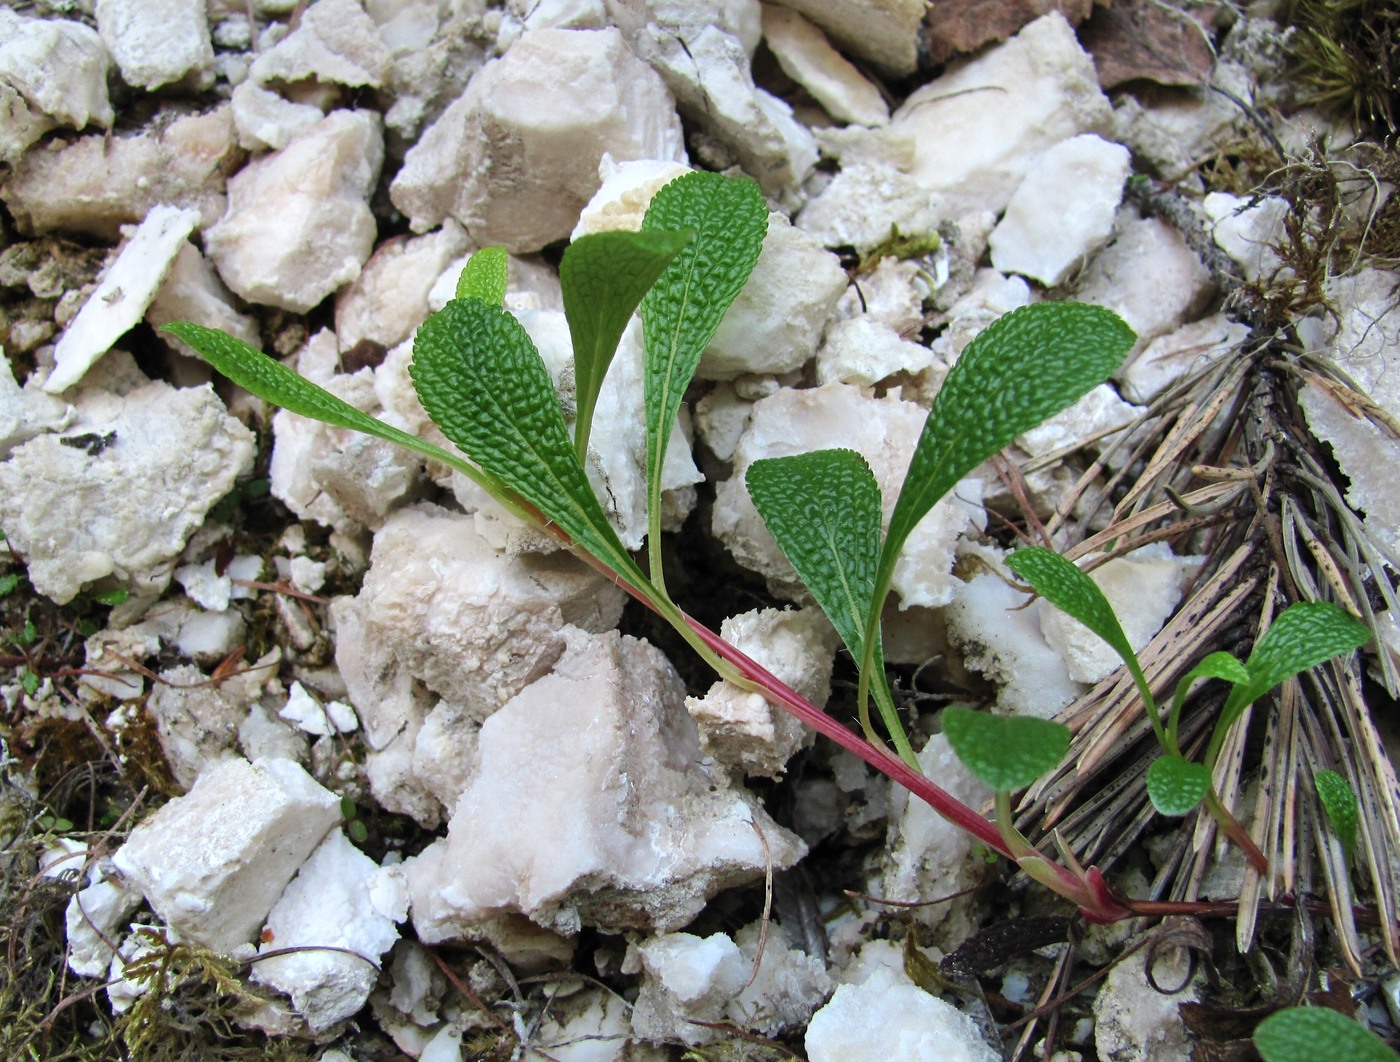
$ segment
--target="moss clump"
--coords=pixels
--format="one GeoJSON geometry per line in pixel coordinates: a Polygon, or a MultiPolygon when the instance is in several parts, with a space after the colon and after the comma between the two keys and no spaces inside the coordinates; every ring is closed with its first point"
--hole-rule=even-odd
{"type": "Polygon", "coordinates": [[[1301,87],[1298,103],[1347,112],[1360,136],[1394,137],[1400,117],[1400,7],[1391,0],[1292,0],[1284,16],[1295,32],[1288,48],[1301,87]]]}

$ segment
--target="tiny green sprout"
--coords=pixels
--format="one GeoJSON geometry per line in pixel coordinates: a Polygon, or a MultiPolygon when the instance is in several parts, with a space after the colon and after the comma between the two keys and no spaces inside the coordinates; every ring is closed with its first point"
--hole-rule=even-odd
{"type": "Polygon", "coordinates": [[[15,573],[8,573],[0,577],[0,597],[6,596],[13,592],[17,587],[20,581],[20,576],[15,573]]]}
{"type": "Polygon", "coordinates": [[[358,817],[357,807],[353,799],[347,796],[341,798],[340,805],[346,833],[355,844],[362,844],[368,839],[368,828],[365,822],[358,817]]]}
{"type": "Polygon", "coordinates": [[[66,832],[74,829],[74,823],[69,819],[49,813],[38,816],[37,823],[44,831],[59,832],[66,832]]]}
{"type": "Polygon", "coordinates": [[[37,639],[38,635],[37,628],[30,616],[26,615],[25,619],[15,640],[18,645],[26,647],[32,645],[37,639]]]}
{"type": "Polygon", "coordinates": [[[1343,851],[1349,855],[1354,850],[1357,837],[1359,816],[1358,803],[1354,790],[1342,775],[1329,769],[1318,769],[1314,775],[1314,783],[1321,805],[1334,832],[1341,843],[1343,851]]]}
{"type": "Polygon", "coordinates": [[[1337,606],[1320,602],[1299,602],[1284,610],[1259,640],[1245,663],[1226,652],[1210,653],[1178,681],[1168,716],[1164,721],[1137,658],[1110,603],[1092,579],[1071,562],[1050,550],[1031,546],[1007,557],[1007,566],[1049,602],[1077,620],[1112,647],[1130,672],[1164,754],[1150,765],[1146,781],[1149,798],[1160,814],[1182,817],[1204,802],[1225,831],[1243,847],[1261,871],[1265,864],[1262,854],[1215,794],[1211,780],[1226,735],[1249,705],[1294,675],[1363,645],[1371,637],[1368,627],[1337,606]],[[1189,692],[1198,680],[1226,680],[1232,687],[1218,719],[1203,762],[1192,762],[1182,755],[1178,738],[1180,717],[1189,692]]]}
{"type": "Polygon", "coordinates": [[[1260,1022],[1253,1035],[1254,1045],[1265,1062],[1317,1062],[1322,1059],[1335,1059],[1350,1062],[1400,1062],[1400,1056],[1357,1021],[1327,1007],[1298,1007],[1279,1011],[1260,1022]]]}
{"type": "Polygon", "coordinates": [[[106,606],[118,606],[130,598],[130,591],[122,588],[94,592],[89,595],[93,601],[106,606]]]}
{"type": "Polygon", "coordinates": [[[36,696],[41,684],[41,679],[34,671],[27,667],[21,669],[19,676],[19,682],[22,689],[31,697],[36,696]]]}

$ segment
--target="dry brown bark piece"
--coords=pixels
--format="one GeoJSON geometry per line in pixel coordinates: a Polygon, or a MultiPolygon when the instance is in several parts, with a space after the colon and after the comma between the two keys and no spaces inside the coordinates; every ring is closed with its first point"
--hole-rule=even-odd
{"type": "Polygon", "coordinates": [[[1204,83],[1210,74],[1214,60],[1210,42],[1209,20],[1213,12],[1209,9],[1177,10],[1154,0],[1114,0],[1112,5],[1098,8],[1080,30],[1080,42],[1093,57],[1102,88],[1108,90],[1129,81],[1143,79],[1164,85],[1192,86],[1204,83]]]}
{"type": "Polygon", "coordinates": [[[1053,11],[1060,11],[1072,25],[1077,25],[1089,16],[1095,0],[941,0],[935,0],[925,19],[925,46],[929,61],[939,65],[955,54],[970,52],[987,43],[1006,40],[1029,22],[1053,11]]]}

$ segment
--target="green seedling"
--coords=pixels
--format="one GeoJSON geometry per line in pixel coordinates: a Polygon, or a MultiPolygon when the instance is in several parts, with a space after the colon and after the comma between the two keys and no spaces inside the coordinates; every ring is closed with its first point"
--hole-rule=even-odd
{"type": "Polygon", "coordinates": [[[1355,847],[1359,820],[1358,802],[1354,791],[1345,778],[1337,772],[1326,769],[1318,769],[1314,775],[1314,785],[1325,814],[1345,853],[1349,855],[1355,847]]]}
{"type": "Polygon", "coordinates": [[[363,844],[368,838],[368,828],[365,822],[358,817],[357,808],[353,799],[347,796],[341,798],[340,805],[343,823],[347,835],[355,844],[363,844]]]}
{"type": "MultiPolygon", "coordinates": [[[[1110,603],[1094,581],[1070,561],[1049,550],[1031,546],[1007,557],[1007,566],[1050,603],[1073,617],[1113,648],[1131,674],[1163,754],[1150,765],[1146,781],[1149,797],[1160,814],[1182,817],[1204,803],[1229,836],[1241,846],[1262,874],[1268,863],[1243,828],[1219,799],[1211,782],[1226,736],[1250,705],[1288,679],[1327,660],[1360,647],[1370,638],[1370,629],[1339,607],[1323,602],[1299,602],[1284,610],[1259,640],[1245,663],[1225,652],[1210,653],[1178,681],[1168,715],[1163,719],[1137,658],[1110,603]],[[1184,703],[1197,680],[1226,680],[1232,687],[1212,733],[1203,762],[1190,761],[1181,752],[1178,730],[1184,703]]],[[[1323,806],[1344,816],[1346,801],[1341,789],[1350,797],[1352,838],[1355,830],[1355,798],[1342,778],[1329,772],[1323,806]]]]}
{"type": "MultiPolygon", "coordinates": [[[[507,284],[505,251],[479,251],[464,268],[455,298],[418,328],[410,372],[423,407],[459,452],[447,451],[371,418],[231,336],[187,323],[166,326],[236,384],[290,411],[397,443],[463,473],[514,514],[563,543],[674,627],[721,676],[768,699],[904,786],[991,851],[1008,856],[1101,923],[1128,916],[1133,909],[1109,890],[1097,868],[1085,869],[1066,851],[1061,865],[1034,850],[1011,826],[1006,795],[1062,756],[1065,740],[1053,725],[1024,720],[992,721],[1012,730],[983,745],[1002,810],[994,824],[923,776],[897,714],[881,665],[880,619],[899,554],[916,524],[976,465],[1098,384],[1117,368],[1136,337],[1116,315],[1103,308],[1060,302],[1023,307],[990,326],[963,352],[933,403],[883,537],[879,491],[864,460],[849,450],[831,450],[753,464],[747,477],[757,508],[860,666],[858,709],[864,738],[811,703],[682,610],[666,591],[660,549],[661,467],[681,401],[707,344],[756,263],[766,229],[767,206],[754,181],[693,172],[671,182],[655,196],[640,231],[589,235],[569,246],[560,268],[564,303],[574,348],[577,398],[571,427],[528,334],[502,306],[507,284]],[[649,541],[644,565],[623,547],[585,473],[595,402],[625,325],[638,308],[644,325],[649,541]],[[895,753],[888,750],[870,715],[872,699],[895,753]],[[1014,746],[1012,774],[992,762],[1014,746]]],[[[952,728],[973,741],[983,723],[953,713],[952,728]]]]}
{"type": "Polygon", "coordinates": [[[1313,1062],[1327,1058],[1344,1059],[1348,1062],[1400,1062],[1400,1056],[1375,1035],[1356,1021],[1326,1007],[1297,1007],[1279,1011],[1260,1022],[1253,1035],[1254,1045],[1265,1062],[1313,1062]]]}

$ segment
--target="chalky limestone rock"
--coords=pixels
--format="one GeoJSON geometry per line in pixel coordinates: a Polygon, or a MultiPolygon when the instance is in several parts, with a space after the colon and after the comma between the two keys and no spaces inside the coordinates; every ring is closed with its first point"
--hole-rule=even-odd
{"type": "Polygon", "coordinates": [[[46,392],[57,394],[67,390],[79,381],[87,370],[143,318],[200,218],[197,210],[157,206],[146,216],[58,342],[55,351],[55,367],[43,385],[46,392]]]}
{"type": "Polygon", "coordinates": [[[337,632],[337,658],[368,746],[367,771],[375,796],[383,806],[433,826],[453,808],[475,755],[476,727],[492,713],[555,665],[567,646],[566,626],[599,632],[615,627],[622,610],[622,592],[568,554],[507,556],[491,547],[475,530],[470,517],[422,503],[393,514],[375,538],[370,568],[358,597],[336,599],[330,612],[337,632]]]}
{"type": "Polygon", "coordinates": [[[889,238],[892,224],[904,235],[929,232],[940,222],[980,210],[1002,211],[1039,156],[1061,141],[1082,133],[1108,134],[1113,114],[1098,85],[1091,58],[1081,49],[1068,22],[1056,12],[1032,22],[1011,39],[969,60],[952,62],[945,74],[912,93],[884,128],[831,130],[822,135],[823,149],[840,157],[843,171],[806,207],[797,222],[830,246],[849,242],[864,250],[889,238]]]}
{"type": "Polygon", "coordinates": [[[887,941],[873,941],[862,948],[859,958],[827,1004],[814,1014],[805,1035],[805,1045],[810,1062],[843,1062],[860,1057],[901,1059],[910,1062],[995,1062],[1001,1055],[982,1039],[974,1022],[950,1004],[918,987],[904,972],[897,947],[887,941]]]}
{"type": "Polygon", "coordinates": [[[121,225],[141,222],[155,205],[198,208],[202,227],[216,222],[225,210],[227,174],[241,161],[230,105],[224,104],[200,115],[163,111],[137,133],[120,136],[89,135],[27,152],[3,184],[3,197],[21,232],[33,234],[51,232],[75,233],[113,242],[119,239],[121,225]]]}
{"type": "Polygon", "coordinates": [[[152,90],[187,78],[202,87],[212,81],[214,56],[205,5],[201,0],[96,0],[95,11],[98,30],[116,62],[124,81],[135,88],[152,90]]]}
{"type": "Polygon", "coordinates": [[[253,434],[231,416],[209,386],[179,390],[159,381],[144,381],[123,395],[97,390],[81,392],[76,400],[77,418],[63,433],[44,433],[15,448],[0,468],[0,523],[12,547],[27,560],[29,577],[36,590],[62,604],[71,600],[87,584],[110,576],[139,593],[150,593],[165,589],[182,549],[213,506],[251,466],[254,452],[253,434]]]}
{"type": "Polygon", "coordinates": [[[334,829],[309,857],[269,913],[259,951],[265,953],[292,947],[309,950],[270,957],[253,965],[251,979],[287,993],[313,1032],[321,1032],[362,1009],[379,976],[375,965],[400,937],[395,923],[406,916],[406,897],[392,879],[397,875],[382,868],[351,844],[341,829],[334,829]]]}
{"type": "MultiPolygon", "coordinates": [[[[761,694],[744,690],[730,681],[716,681],[703,698],[688,697],[685,705],[698,725],[702,752],[749,775],[780,777],[789,758],[813,739],[813,733],[788,713],[772,706],[761,694]]],[[[720,629],[721,636],[813,704],[823,706],[829,698],[832,664],[840,640],[818,609],[790,610],[762,609],[726,619],[720,629]]]]}
{"type": "Polygon", "coordinates": [[[489,62],[468,84],[465,91],[424,134],[409,153],[390,190],[393,203],[409,217],[414,231],[425,232],[452,215],[483,245],[499,243],[516,253],[534,251],[567,235],[599,184],[598,164],[605,152],[615,159],[686,159],[673,100],[658,75],[632,54],[616,28],[597,30],[544,29],[524,34],[501,58],[489,62]]]}
{"type": "Polygon", "coordinates": [[[817,163],[817,147],[811,131],[795,119],[789,104],[755,85],[750,62],[760,39],[760,4],[755,0],[731,0],[706,6],[689,5],[668,0],[608,0],[609,13],[635,53],[660,73],[682,110],[773,197],[794,201],[797,188],[817,163]]]}
{"type": "Polygon", "coordinates": [[[1151,1062],[1156,1059],[1187,1057],[1191,1051],[1191,1038],[1179,1010],[1180,1004],[1197,1002],[1199,995],[1192,981],[1189,962],[1181,952],[1164,954],[1154,963],[1153,976],[1161,986],[1170,989],[1180,985],[1184,990],[1168,994],[1148,982],[1144,963],[1151,950],[1144,948],[1113,966],[1094,1002],[1095,1029],[1094,1040],[1098,1056],[1106,1062],[1151,1062]]]}
{"type": "Polygon", "coordinates": [[[792,865],[805,851],[801,841],[774,823],[747,792],[731,788],[722,777],[703,766],[694,725],[684,708],[684,687],[669,662],[650,644],[612,632],[598,636],[569,628],[567,649],[550,673],[522,690],[481,726],[478,766],[452,816],[447,837],[405,864],[419,939],[433,942],[483,934],[490,922],[521,913],[539,925],[570,935],[586,924],[616,931],[627,928],[676,929],[689,923],[715,892],[762,876],[765,864],[777,869],[792,865]]]}
{"type": "Polygon", "coordinates": [[[765,40],[784,72],[808,91],[836,121],[873,126],[885,125],[889,120],[889,109],[877,87],[831,45],[822,31],[794,10],[773,4],[764,4],[762,12],[762,26],[765,40]]]}
{"type": "Polygon", "coordinates": [[[373,247],[377,228],[368,204],[383,161],[382,121],[376,112],[337,110],[277,152],[252,161],[229,182],[229,204],[224,217],[205,233],[206,249],[230,289],[248,300],[303,313],[359,274],[373,247]]]}
{"type": "Polygon", "coordinates": [[[1400,444],[1392,430],[1376,422],[1388,417],[1392,426],[1400,416],[1400,386],[1397,382],[1400,344],[1400,316],[1395,310],[1400,274],[1370,269],[1349,277],[1336,278],[1329,283],[1331,303],[1339,308],[1339,321],[1333,334],[1319,322],[1309,322],[1307,343],[1328,353],[1377,409],[1372,415],[1358,417],[1352,391],[1317,378],[1301,390],[1300,401],[1313,435],[1328,443],[1349,482],[1347,501],[1363,512],[1366,530],[1390,550],[1400,552],[1400,444]]]}
{"type": "Polygon", "coordinates": [[[662,933],[636,946],[628,957],[639,960],[645,975],[632,1015],[632,1029],[642,1039],[695,1046],[715,1041],[720,1034],[699,1022],[728,1023],[771,1037],[805,1023],[831,992],[832,984],[822,960],[790,947],[780,931],[770,934],[759,956],[759,927],[751,924],[731,938],[720,932],[704,938],[685,932],[662,933]]]}
{"type": "Polygon", "coordinates": [[[1048,287],[1059,285],[1109,238],[1130,167],[1129,150],[1091,133],[1068,138],[1045,151],[1012,195],[1002,219],[990,237],[993,264],[998,270],[1030,276],[1048,287]]]}
{"type": "Polygon", "coordinates": [[[251,78],[259,84],[279,82],[294,84],[312,79],[321,83],[377,87],[384,83],[390,71],[392,59],[389,47],[382,40],[375,22],[356,0],[318,0],[308,6],[294,31],[256,58],[250,70],[251,78]]]}
{"type": "Polygon", "coordinates": [[[293,761],[271,759],[252,762],[233,757],[207,769],[187,795],[172,800],[137,826],[112,860],[130,885],[139,889],[164,922],[194,942],[225,953],[252,941],[290,880],[340,818],[339,801],[293,761]]]}
{"type": "Polygon", "coordinates": [[[115,117],[108,97],[107,74],[111,63],[108,52],[97,32],[80,22],[58,19],[29,19],[10,9],[0,9],[0,112],[7,117],[0,129],[0,162],[15,164],[32,143],[56,125],[80,129],[90,124],[110,127],[115,117]]]}

